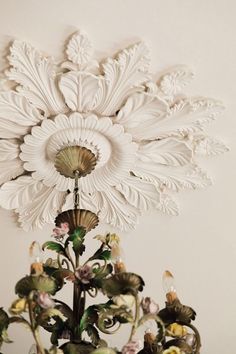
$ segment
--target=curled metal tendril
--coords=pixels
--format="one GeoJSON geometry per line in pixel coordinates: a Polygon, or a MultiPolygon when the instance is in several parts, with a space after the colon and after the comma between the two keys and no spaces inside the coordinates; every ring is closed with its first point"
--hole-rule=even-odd
{"type": "Polygon", "coordinates": [[[57,257],[57,261],[60,268],[62,268],[62,265],[60,256],[58,253],[57,257]]]}
{"type": "Polygon", "coordinates": [[[104,264],[102,267],[101,264],[99,262],[95,262],[92,266],[93,269],[96,269],[97,274],[103,273],[105,270],[107,266],[107,262],[104,258],[104,264]]]}
{"type": "Polygon", "coordinates": [[[180,323],[178,324],[183,325],[190,328],[194,332],[196,339],[196,344],[195,348],[193,352],[193,354],[199,354],[200,352],[201,344],[201,340],[200,335],[196,327],[190,323],[182,322],[178,321],[177,323],[180,323]]]}
{"type": "Polygon", "coordinates": [[[67,259],[64,258],[61,263],[62,267],[65,263],[67,270],[70,270],[70,265],[67,259]]]}
{"type": "Polygon", "coordinates": [[[111,334],[111,335],[117,332],[119,329],[121,325],[115,318],[114,320],[114,314],[112,310],[103,310],[99,315],[97,326],[101,332],[105,333],[106,334],[111,334]],[[115,329],[111,330],[110,329],[115,326],[116,324],[117,326],[115,329]]]}
{"type": "Polygon", "coordinates": [[[91,288],[93,289],[88,289],[87,292],[90,296],[90,297],[95,298],[97,296],[98,290],[97,288],[91,288]]]}

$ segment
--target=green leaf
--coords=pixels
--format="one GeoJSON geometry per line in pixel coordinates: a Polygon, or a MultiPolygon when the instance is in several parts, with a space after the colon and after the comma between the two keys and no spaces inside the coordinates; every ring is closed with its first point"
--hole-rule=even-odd
{"type": "Polygon", "coordinates": [[[91,340],[92,344],[96,346],[99,344],[100,337],[98,331],[93,325],[89,324],[86,329],[86,331],[91,340]]]}
{"type": "Polygon", "coordinates": [[[110,260],[111,258],[111,251],[106,249],[104,249],[104,244],[102,244],[98,250],[94,253],[94,255],[89,258],[89,262],[90,261],[98,259],[105,260],[110,260]]]}
{"type": "Polygon", "coordinates": [[[85,330],[86,330],[89,325],[91,325],[96,322],[98,318],[98,314],[97,313],[98,309],[96,305],[91,305],[93,306],[90,306],[85,310],[80,322],[80,329],[81,333],[85,330]]]}
{"type": "Polygon", "coordinates": [[[30,292],[34,290],[42,292],[46,292],[53,295],[59,290],[59,285],[57,281],[53,278],[48,276],[41,275],[39,276],[27,276],[18,281],[15,287],[15,292],[21,297],[27,296],[31,293],[30,292]]]}
{"type": "Polygon", "coordinates": [[[58,346],[59,342],[58,341],[58,334],[55,330],[55,332],[53,331],[50,337],[50,342],[51,340],[52,345],[58,346]]]}
{"type": "Polygon", "coordinates": [[[73,245],[73,249],[75,253],[76,254],[80,254],[81,256],[85,249],[85,246],[83,245],[85,234],[86,236],[86,230],[82,227],[78,227],[67,239],[65,242],[65,247],[66,249],[70,241],[73,245]]]}
{"type": "Polygon", "coordinates": [[[56,242],[52,241],[48,241],[44,243],[42,247],[43,250],[47,249],[50,250],[57,252],[57,253],[65,256],[65,251],[64,247],[60,244],[56,242]]]}
{"type": "Polygon", "coordinates": [[[97,259],[108,260],[112,259],[111,258],[111,251],[107,250],[104,250],[99,256],[97,259]]]}
{"type": "Polygon", "coordinates": [[[3,331],[4,330],[8,328],[9,322],[9,318],[7,314],[3,309],[4,308],[0,308],[0,337],[3,331]]]}

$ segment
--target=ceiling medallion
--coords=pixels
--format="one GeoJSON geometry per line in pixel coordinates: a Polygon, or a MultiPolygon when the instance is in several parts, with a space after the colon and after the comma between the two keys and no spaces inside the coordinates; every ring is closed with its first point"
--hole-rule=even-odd
{"type": "Polygon", "coordinates": [[[193,77],[193,73],[186,67],[180,66],[168,71],[155,82],[151,81],[149,70],[149,51],[144,43],[138,43],[121,51],[115,58],[109,58],[100,64],[92,59],[92,47],[87,35],[77,32],[70,39],[66,48],[66,59],[62,64],[56,65],[52,58],[44,55],[26,43],[17,40],[13,42],[8,59],[10,66],[6,73],[6,81],[10,80],[17,84],[16,88],[0,92],[0,203],[1,207],[14,210],[18,214],[21,226],[26,230],[42,226],[46,223],[52,223],[59,211],[73,208],[73,190],[74,186],[73,171],[76,162],[71,155],[70,167],[64,164],[63,156],[69,151],[73,156],[73,149],[79,149],[87,154],[84,168],[91,172],[82,174],[79,185],[80,191],[80,207],[99,215],[99,220],[125,230],[135,226],[139,213],[153,208],[172,215],[178,214],[178,208],[173,198],[174,193],[186,188],[193,189],[210,185],[210,180],[197,164],[197,155],[215,155],[228,150],[222,142],[206,135],[203,130],[223,109],[222,103],[216,100],[202,97],[185,97],[183,90],[193,77]]]}

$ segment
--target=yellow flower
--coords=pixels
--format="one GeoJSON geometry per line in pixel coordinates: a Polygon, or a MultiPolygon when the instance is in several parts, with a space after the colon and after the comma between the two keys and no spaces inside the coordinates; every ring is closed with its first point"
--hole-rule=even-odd
{"type": "Polygon", "coordinates": [[[167,333],[169,336],[176,337],[182,337],[186,335],[187,333],[187,329],[183,326],[178,324],[178,323],[174,323],[170,325],[167,328],[167,333]]]}
{"type": "Polygon", "coordinates": [[[22,298],[15,300],[12,304],[9,310],[9,312],[13,314],[14,315],[18,315],[25,311],[26,309],[27,302],[25,298],[22,298]]]}
{"type": "Polygon", "coordinates": [[[110,234],[106,236],[107,238],[107,244],[111,247],[115,245],[118,245],[120,242],[120,237],[116,234],[110,234]]]}
{"type": "Polygon", "coordinates": [[[184,354],[184,352],[181,352],[180,348],[179,348],[175,346],[172,346],[170,347],[162,352],[164,353],[162,354],[184,354]]]}
{"type": "Polygon", "coordinates": [[[118,245],[120,243],[120,239],[118,235],[114,234],[111,234],[109,233],[104,236],[100,235],[95,236],[94,239],[96,239],[100,241],[105,244],[111,248],[115,245],[118,245]]]}

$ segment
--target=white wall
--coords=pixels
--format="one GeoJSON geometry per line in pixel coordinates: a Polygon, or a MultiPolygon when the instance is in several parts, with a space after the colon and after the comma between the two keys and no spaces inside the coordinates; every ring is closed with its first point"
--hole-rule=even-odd
{"type": "MultiPolygon", "coordinates": [[[[236,31],[235,20],[236,6],[234,0],[115,0],[40,0],[0,0],[0,47],[1,57],[5,55],[8,42],[15,38],[25,39],[37,47],[58,58],[62,55],[63,44],[68,35],[78,28],[84,29],[93,41],[98,59],[110,54],[140,38],[148,41],[152,50],[152,71],[156,73],[176,64],[186,64],[196,70],[196,79],[187,92],[217,98],[224,102],[227,109],[215,124],[210,127],[211,132],[223,138],[231,148],[231,152],[211,160],[204,160],[203,164],[214,178],[215,184],[206,190],[186,192],[179,196],[181,216],[172,218],[155,213],[142,217],[137,230],[127,235],[122,235],[128,268],[142,275],[146,281],[145,295],[151,295],[161,305],[164,301],[161,284],[162,271],[169,268],[176,276],[179,294],[183,302],[193,306],[198,314],[196,323],[202,335],[202,354],[235,353],[236,289],[236,276],[235,206],[236,156],[235,152],[236,124],[235,120],[236,104],[236,60],[236,31]]],[[[16,281],[28,272],[28,246],[32,240],[37,239],[43,242],[50,236],[51,227],[26,234],[17,227],[14,216],[9,212],[0,210],[1,225],[0,262],[0,304],[7,308],[14,297],[13,288],[16,281]]],[[[29,333],[25,333],[23,329],[15,326],[11,331],[11,336],[15,343],[4,348],[6,354],[26,354],[32,340],[29,333]]],[[[121,336],[113,341],[113,345],[121,345],[127,338],[124,330],[121,336]]],[[[5,62],[1,59],[0,64],[3,69],[5,62]]],[[[70,292],[66,290],[66,295],[69,300],[70,292]]],[[[109,230],[109,226],[102,229],[109,230]]]]}

